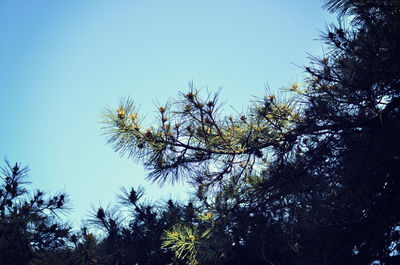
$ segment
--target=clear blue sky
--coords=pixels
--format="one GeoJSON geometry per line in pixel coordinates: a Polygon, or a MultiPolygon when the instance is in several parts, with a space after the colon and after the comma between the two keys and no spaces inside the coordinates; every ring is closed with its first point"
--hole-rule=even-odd
{"type": "Polygon", "coordinates": [[[266,83],[274,90],[302,80],[303,70],[296,66],[308,64],[307,53],[315,55],[322,54],[321,42],[317,40],[326,23],[335,20],[333,16],[322,10],[320,0],[297,1],[293,0],[211,0],[195,1],[185,0],[107,1],[1,0],[0,8],[0,157],[6,156],[10,162],[21,162],[31,168],[30,177],[32,188],[38,188],[51,193],[62,190],[69,194],[73,205],[71,219],[79,223],[87,214],[91,204],[104,205],[113,201],[121,186],[125,187],[143,185],[147,187],[147,198],[151,200],[185,198],[183,185],[177,187],[152,185],[144,180],[146,175],[143,167],[114,152],[101,134],[100,115],[106,106],[117,108],[120,97],[131,96],[151,122],[156,109],[155,102],[163,103],[177,95],[178,91],[185,91],[189,81],[193,80],[197,87],[215,90],[222,86],[220,98],[227,103],[227,111],[232,111],[230,104],[237,110],[246,110],[249,101],[255,96],[264,96],[266,83]]]}

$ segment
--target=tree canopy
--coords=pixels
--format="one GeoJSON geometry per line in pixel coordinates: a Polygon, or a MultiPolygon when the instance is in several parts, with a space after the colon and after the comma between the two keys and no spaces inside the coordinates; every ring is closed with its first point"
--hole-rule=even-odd
{"type": "Polygon", "coordinates": [[[141,162],[150,170],[149,179],[162,182],[182,179],[196,186],[198,200],[215,212],[212,229],[219,237],[206,230],[198,232],[199,226],[178,226],[168,232],[165,242],[179,256],[184,256],[179,237],[174,241],[174,235],[207,232],[207,237],[197,237],[198,248],[186,247],[188,261],[194,264],[202,261],[200,249],[209,246],[203,253],[212,253],[212,249],[218,249],[231,263],[246,264],[260,263],[281,264],[366,264],[376,261],[389,264],[397,261],[399,230],[399,110],[399,41],[400,1],[333,1],[325,1],[325,7],[332,12],[338,12],[339,24],[329,26],[323,36],[327,51],[322,57],[313,57],[310,66],[305,67],[306,77],[304,84],[294,84],[288,88],[289,100],[270,94],[252,105],[248,112],[224,117],[215,94],[202,97],[191,83],[187,93],[182,93],[176,101],[159,108],[159,124],[155,127],[143,128],[142,121],[130,100],[123,101],[117,112],[110,110],[106,115],[107,131],[110,135],[109,141],[118,152],[125,153],[141,162]]]}
{"type": "Polygon", "coordinates": [[[188,202],[167,201],[158,203],[143,202],[143,188],[122,189],[118,207],[94,208],[87,227],[83,227],[80,232],[71,232],[69,227],[52,216],[65,208],[66,194],[61,194],[44,199],[44,193],[37,191],[32,198],[24,187],[24,175],[28,172],[17,164],[13,167],[7,163],[2,173],[2,183],[0,187],[0,263],[15,264],[281,264],[400,264],[400,64],[400,0],[325,0],[325,9],[338,14],[338,25],[328,25],[322,36],[326,53],[311,58],[310,64],[304,67],[305,79],[286,88],[279,94],[270,92],[251,104],[247,112],[228,115],[218,100],[218,93],[204,95],[190,82],[188,91],[180,93],[176,99],[158,108],[158,124],[146,127],[146,122],[136,110],[132,99],[124,99],[119,106],[104,113],[104,132],[115,151],[125,154],[144,165],[150,171],[148,179],[159,183],[184,181],[194,186],[195,192],[188,202]],[[95,229],[101,229],[103,236],[96,236],[95,229]]]}

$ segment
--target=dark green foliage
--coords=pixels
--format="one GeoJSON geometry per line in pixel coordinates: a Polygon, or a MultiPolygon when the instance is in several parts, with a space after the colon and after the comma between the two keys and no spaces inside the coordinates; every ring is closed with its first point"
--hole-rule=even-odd
{"type": "Polygon", "coordinates": [[[320,250],[329,253],[337,252],[335,256],[330,255],[323,259],[335,264],[352,263],[365,265],[377,259],[389,264],[398,250],[399,200],[400,178],[400,121],[399,113],[400,99],[400,48],[398,44],[400,37],[400,1],[330,1],[330,7],[354,14],[352,28],[347,30],[340,27],[330,27],[324,39],[332,47],[326,57],[315,61],[315,66],[307,69],[313,79],[309,82],[307,96],[309,103],[304,112],[305,124],[299,129],[309,142],[303,159],[298,160],[293,170],[298,171],[307,169],[307,173],[298,177],[303,180],[305,176],[312,178],[321,189],[311,201],[319,211],[314,211],[315,220],[323,221],[314,237],[321,242],[329,239],[329,244],[320,250]]]}
{"type": "Polygon", "coordinates": [[[56,196],[46,198],[43,192],[38,191],[31,196],[25,188],[26,180],[27,168],[22,168],[17,164],[13,167],[6,161],[6,166],[1,169],[0,200],[0,264],[17,264],[19,265],[45,261],[47,252],[56,251],[63,247],[68,237],[69,228],[57,220],[54,215],[65,210],[66,194],[60,194],[56,196]]]}
{"type": "Polygon", "coordinates": [[[377,0],[371,1],[333,0],[325,2],[328,10],[339,13],[339,26],[329,26],[323,37],[327,50],[322,58],[313,58],[310,67],[305,68],[307,75],[304,87],[294,83],[290,89],[295,94],[292,100],[283,100],[270,95],[254,105],[247,114],[240,114],[236,117],[223,117],[218,110],[217,96],[202,99],[193,87],[173,105],[160,108],[160,127],[143,130],[135,120],[137,116],[130,102],[123,103],[117,114],[111,110],[106,116],[110,141],[118,151],[126,152],[139,159],[151,170],[150,178],[161,182],[180,178],[188,180],[196,186],[201,211],[197,215],[213,212],[213,217],[191,225],[171,227],[163,239],[165,245],[190,264],[368,264],[376,262],[382,264],[399,264],[400,214],[400,63],[400,1],[377,0]],[[130,121],[127,115],[133,115],[130,121]]]}
{"type": "Polygon", "coordinates": [[[174,256],[165,249],[161,247],[161,237],[165,230],[171,228],[174,224],[179,223],[191,224],[194,217],[194,211],[192,202],[185,206],[170,200],[160,206],[139,202],[144,192],[143,187],[138,189],[122,190],[122,195],[119,196],[120,200],[120,207],[112,209],[105,210],[101,207],[92,213],[92,217],[89,221],[95,228],[99,228],[105,232],[105,236],[98,245],[99,257],[99,264],[181,264],[178,262],[174,262],[174,256]]]}
{"type": "Polygon", "coordinates": [[[328,27],[323,37],[327,53],[321,58],[315,57],[306,69],[305,85],[293,84],[289,89],[289,99],[268,95],[252,105],[248,112],[233,116],[223,116],[216,95],[202,98],[191,83],[189,92],[181,94],[176,102],[159,108],[159,125],[145,129],[130,100],[125,100],[116,111],[110,110],[105,115],[106,132],[115,150],[129,155],[142,163],[151,171],[149,178],[158,182],[185,180],[194,185],[196,192],[190,202],[143,203],[144,189],[123,190],[118,207],[98,208],[93,211],[89,223],[93,229],[101,229],[100,237],[83,228],[80,233],[70,234],[68,228],[58,222],[52,215],[64,209],[65,197],[64,193],[47,199],[40,190],[30,197],[24,187],[24,176],[28,170],[8,165],[3,171],[0,193],[0,264],[202,264],[305,264],[400,264],[400,44],[400,0],[374,0],[362,1],[346,0],[326,0],[326,9],[339,14],[339,24],[328,27]]]}

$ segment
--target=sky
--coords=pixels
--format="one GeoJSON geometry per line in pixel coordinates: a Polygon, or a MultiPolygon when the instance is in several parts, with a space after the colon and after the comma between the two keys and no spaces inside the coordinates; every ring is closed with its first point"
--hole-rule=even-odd
{"type": "Polygon", "coordinates": [[[121,98],[130,96],[151,125],[157,112],[157,104],[162,104],[176,97],[179,91],[186,91],[191,80],[199,90],[217,91],[221,87],[220,97],[227,113],[246,111],[250,101],[265,95],[267,86],[273,91],[304,79],[303,66],[309,63],[308,54],[322,55],[323,51],[319,36],[328,23],[335,22],[335,17],[322,9],[320,0],[297,1],[293,0],[201,0],[129,0],[74,0],[64,1],[42,0],[1,0],[0,5],[0,157],[5,157],[12,163],[19,162],[30,167],[31,190],[40,189],[50,194],[62,191],[69,194],[72,209],[67,217],[78,226],[88,215],[91,206],[113,204],[121,187],[146,186],[146,200],[152,201],[172,199],[186,200],[189,187],[181,183],[174,186],[153,184],[145,180],[147,172],[141,165],[113,151],[102,132],[101,115],[107,107],[117,109],[121,98]]]}

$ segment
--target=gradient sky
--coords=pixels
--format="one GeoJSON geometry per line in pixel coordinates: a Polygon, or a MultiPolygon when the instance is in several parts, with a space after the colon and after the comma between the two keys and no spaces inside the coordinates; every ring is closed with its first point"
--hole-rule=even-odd
{"type": "Polygon", "coordinates": [[[179,91],[185,91],[189,81],[193,80],[196,87],[214,91],[222,87],[220,97],[229,112],[246,110],[250,100],[264,95],[266,83],[273,90],[301,81],[304,74],[300,67],[308,63],[307,53],[321,56],[322,50],[319,36],[326,24],[336,20],[333,16],[322,10],[320,0],[297,1],[293,0],[207,0],[197,1],[185,0],[107,1],[1,0],[0,6],[0,155],[13,163],[19,162],[30,167],[31,186],[52,193],[65,190],[70,196],[73,208],[69,216],[78,225],[87,215],[91,205],[106,205],[114,200],[121,187],[145,185],[148,200],[172,199],[184,199],[187,186],[150,185],[145,179],[146,173],[142,166],[114,152],[101,131],[101,114],[107,106],[117,109],[120,97],[131,96],[151,122],[156,112],[155,102],[163,103],[175,97],[179,91]]]}

